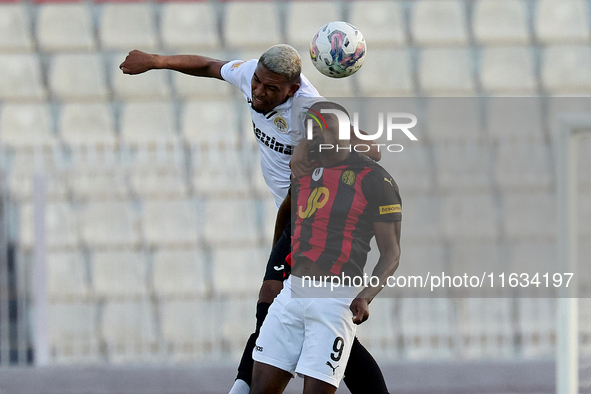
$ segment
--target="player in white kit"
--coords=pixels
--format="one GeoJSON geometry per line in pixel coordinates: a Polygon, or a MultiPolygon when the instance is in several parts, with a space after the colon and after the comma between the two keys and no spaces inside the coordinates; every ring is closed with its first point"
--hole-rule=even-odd
{"type": "MultiPolygon", "coordinates": [[[[320,97],[319,93],[301,73],[301,59],[296,50],[287,45],[280,44],[271,47],[257,60],[222,61],[196,55],[184,55],[164,56],[146,53],[136,50],[130,52],[119,68],[126,74],[137,74],[156,69],[169,69],[196,76],[215,78],[224,80],[239,88],[250,107],[254,135],[258,142],[263,175],[279,209],[274,239],[274,249],[270,257],[257,304],[257,328],[249,339],[239,367],[239,373],[231,394],[248,393],[252,374],[252,351],[261,326],[271,303],[283,287],[283,280],[289,276],[289,267],[284,261],[289,252],[290,216],[291,202],[287,194],[290,184],[290,160],[301,171],[311,171],[312,166],[307,160],[305,151],[296,148],[293,143],[297,139],[292,136],[291,117],[291,105],[293,97],[320,97]]],[[[387,390],[382,374],[374,359],[356,339],[352,348],[344,380],[352,394],[362,394],[370,392],[376,394],[386,394],[387,390]]],[[[375,149],[367,153],[371,158],[379,159],[379,153],[375,149]]],[[[351,144],[362,143],[352,138],[351,144]]]]}

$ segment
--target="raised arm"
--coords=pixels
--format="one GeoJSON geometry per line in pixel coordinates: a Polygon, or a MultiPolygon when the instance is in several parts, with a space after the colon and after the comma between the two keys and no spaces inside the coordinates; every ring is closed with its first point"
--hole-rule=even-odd
{"type": "Polygon", "coordinates": [[[369,286],[363,289],[352,302],[350,308],[354,316],[352,321],[356,324],[360,324],[367,320],[369,316],[369,310],[368,305],[387,283],[387,279],[394,273],[398,266],[400,255],[400,243],[401,221],[396,222],[374,222],[374,229],[376,241],[380,254],[379,260],[372,273],[372,275],[379,278],[379,284],[376,286],[369,286]]]}
{"type": "Polygon", "coordinates": [[[198,55],[178,55],[166,56],[154,54],[150,54],[137,50],[133,50],[127,56],[123,63],[119,66],[123,73],[133,75],[143,73],[150,70],[157,69],[168,69],[195,76],[215,78],[222,79],[220,68],[228,61],[222,61],[198,55]]]}

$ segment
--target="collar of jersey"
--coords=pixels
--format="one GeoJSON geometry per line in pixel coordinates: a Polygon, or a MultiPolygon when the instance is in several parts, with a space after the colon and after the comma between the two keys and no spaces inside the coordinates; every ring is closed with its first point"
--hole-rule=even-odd
{"type": "Polygon", "coordinates": [[[266,113],[265,113],[262,115],[266,117],[266,116],[274,111],[278,112],[276,113],[282,112],[287,109],[291,107],[292,101],[292,97],[289,97],[285,102],[277,106],[270,111],[266,113]]]}

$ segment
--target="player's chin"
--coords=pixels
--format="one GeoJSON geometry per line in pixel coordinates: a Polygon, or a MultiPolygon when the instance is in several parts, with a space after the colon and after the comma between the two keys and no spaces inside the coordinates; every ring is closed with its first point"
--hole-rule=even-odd
{"type": "Polygon", "coordinates": [[[251,105],[252,109],[257,112],[260,113],[266,113],[270,111],[264,104],[257,104],[254,100],[251,105]]]}

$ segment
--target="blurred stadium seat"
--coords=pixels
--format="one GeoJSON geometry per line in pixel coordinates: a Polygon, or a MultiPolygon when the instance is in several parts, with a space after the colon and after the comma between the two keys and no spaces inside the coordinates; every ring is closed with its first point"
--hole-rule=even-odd
{"type": "MultiPolygon", "coordinates": [[[[73,250],[77,247],[79,242],[78,225],[78,219],[74,210],[69,203],[49,203],[45,208],[45,231],[46,243],[48,250],[73,250]]],[[[34,225],[34,209],[33,204],[21,204],[20,213],[19,245],[30,250],[35,244],[34,225]]]]}
{"type": "Polygon", "coordinates": [[[378,47],[385,47],[402,46],[406,44],[405,24],[403,14],[402,4],[398,2],[387,1],[383,0],[353,1],[349,12],[350,18],[350,23],[360,30],[371,49],[378,47]]]}
{"type": "Polygon", "coordinates": [[[424,145],[412,145],[404,148],[404,154],[383,154],[382,161],[385,168],[392,168],[391,174],[401,190],[404,190],[404,195],[413,195],[425,193],[432,189],[434,183],[431,169],[432,167],[430,158],[432,154],[432,149],[424,145]]]}
{"type": "Polygon", "coordinates": [[[441,198],[432,196],[418,195],[410,199],[403,200],[405,213],[405,238],[410,241],[415,240],[423,240],[436,241],[442,239],[442,203],[441,198]]]}
{"type": "Polygon", "coordinates": [[[474,298],[461,299],[461,308],[459,312],[462,320],[461,335],[463,353],[470,358],[493,357],[511,357],[513,350],[513,342],[514,334],[512,328],[512,304],[513,300],[509,298],[492,299],[474,298]]]}
{"type": "Polygon", "coordinates": [[[100,21],[99,33],[101,44],[103,49],[128,51],[132,49],[147,50],[155,50],[159,41],[155,30],[153,8],[150,3],[105,3],[102,7],[102,13],[100,21]]]}
{"type": "Polygon", "coordinates": [[[175,363],[183,363],[210,360],[214,349],[219,348],[218,339],[219,326],[218,325],[219,319],[218,315],[219,305],[215,302],[203,300],[164,300],[160,304],[160,311],[162,323],[162,335],[166,351],[171,361],[175,363]]]}
{"type": "Polygon", "coordinates": [[[78,303],[68,304],[53,304],[48,307],[48,328],[50,349],[55,363],[60,364],[79,364],[96,363],[100,362],[101,356],[99,350],[99,343],[97,333],[97,310],[96,305],[89,303],[78,303]]]}
{"type": "Polygon", "coordinates": [[[201,51],[211,49],[217,49],[220,45],[220,37],[218,33],[218,23],[214,7],[208,2],[198,3],[171,2],[163,5],[161,20],[161,34],[163,45],[167,48],[172,50],[187,51],[201,51]]]}
{"type": "MultiPolygon", "coordinates": [[[[182,133],[186,142],[193,146],[208,147],[213,149],[218,148],[222,145],[230,149],[235,148],[238,140],[237,129],[237,115],[236,106],[234,102],[229,100],[203,100],[201,101],[187,101],[183,107],[182,120],[182,133]]],[[[219,163],[211,162],[212,165],[218,164],[223,166],[223,163],[219,163]]]]}
{"type": "Polygon", "coordinates": [[[95,50],[96,46],[94,38],[94,29],[91,15],[91,11],[85,3],[76,3],[54,4],[41,4],[38,8],[37,27],[36,32],[39,48],[43,51],[91,51],[95,50]]]}
{"type": "Polygon", "coordinates": [[[473,26],[475,39],[481,44],[488,45],[527,44],[529,41],[527,8],[527,2],[520,0],[480,0],[475,3],[474,9],[473,26]]]}
{"type": "Polygon", "coordinates": [[[92,272],[93,288],[97,296],[109,300],[131,299],[134,297],[146,296],[147,292],[147,275],[146,260],[144,254],[135,252],[125,251],[101,251],[93,253],[92,258],[92,272]]]}
{"type": "Polygon", "coordinates": [[[393,311],[396,307],[394,299],[388,298],[379,298],[371,302],[371,323],[357,328],[356,335],[362,343],[366,346],[377,350],[371,352],[374,357],[384,358],[388,357],[393,358],[403,356],[390,349],[396,349],[395,343],[397,338],[393,337],[391,333],[397,331],[397,323],[393,317],[393,311]]]}
{"type": "MultiPolygon", "coordinates": [[[[132,192],[140,198],[180,198],[187,197],[189,191],[186,176],[185,164],[183,155],[179,154],[181,160],[177,162],[176,160],[166,160],[146,161],[142,159],[131,161],[129,171],[129,180],[132,192]]],[[[146,158],[154,159],[156,155],[154,151],[148,151],[153,155],[146,155],[146,158]]]]}
{"type": "Polygon", "coordinates": [[[556,331],[556,325],[554,317],[556,313],[556,308],[548,298],[522,298],[516,300],[519,319],[518,324],[518,328],[525,348],[524,357],[530,358],[535,357],[539,357],[543,354],[547,354],[553,350],[556,342],[555,329],[556,331]],[[545,320],[549,323],[540,323],[545,320]]]}
{"type": "Polygon", "coordinates": [[[229,199],[225,200],[217,199],[212,199],[207,202],[206,206],[204,232],[205,240],[217,247],[240,246],[252,245],[260,239],[259,228],[260,207],[257,200],[247,199],[229,199]]]}
{"type": "Polygon", "coordinates": [[[278,19],[278,10],[275,2],[227,2],[225,5],[225,15],[224,32],[226,46],[237,49],[242,48],[258,48],[263,50],[272,45],[277,44],[282,42],[279,22],[278,19]]]}
{"type": "Polygon", "coordinates": [[[238,360],[243,352],[243,347],[256,325],[254,314],[256,310],[256,306],[257,298],[252,297],[242,297],[238,299],[222,299],[217,314],[220,320],[218,327],[220,334],[220,347],[230,353],[231,359],[238,360]]]}
{"type": "Polygon", "coordinates": [[[337,20],[342,20],[341,10],[339,2],[321,0],[313,2],[313,11],[310,7],[312,3],[294,1],[288,3],[289,8],[288,10],[287,25],[286,29],[287,33],[286,42],[295,47],[308,47],[316,32],[326,23],[337,20]]]}
{"type": "Polygon", "coordinates": [[[216,293],[220,295],[238,298],[251,295],[256,294],[260,288],[262,281],[261,273],[264,272],[269,256],[269,248],[245,247],[247,248],[218,248],[214,254],[212,263],[213,273],[213,288],[216,293]]]}
{"type": "Polygon", "coordinates": [[[458,143],[443,143],[435,148],[435,159],[434,164],[436,171],[438,186],[442,191],[462,190],[468,192],[490,192],[490,170],[492,163],[492,156],[488,144],[473,142],[458,143]]]}
{"type": "Polygon", "coordinates": [[[101,249],[108,248],[125,248],[130,249],[137,245],[139,241],[138,220],[137,214],[129,202],[123,201],[97,201],[86,203],[81,213],[80,231],[83,242],[89,247],[101,249]]]}
{"type": "Polygon", "coordinates": [[[66,252],[64,253],[51,253],[47,255],[47,274],[48,296],[54,299],[69,300],[75,300],[84,299],[88,296],[89,290],[88,272],[86,262],[83,254],[79,252],[66,252]]]}
{"type": "Polygon", "coordinates": [[[47,92],[42,82],[41,67],[37,54],[0,54],[0,99],[8,101],[32,101],[39,102],[47,98],[47,92]]]}
{"type": "MultiPolygon", "coordinates": [[[[513,243],[509,253],[509,265],[519,272],[524,272],[531,271],[532,267],[532,262],[535,262],[535,267],[540,273],[551,272],[556,261],[557,250],[555,245],[541,238],[536,240],[519,240],[513,243]]],[[[538,278],[542,281],[544,278],[538,278]]]]}
{"type": "Polygon", "coordinates": [[[0,4],[0,52],[27,52],[33,50],[33,42],[30,30],[30,20],[25,5],[21,2],[12,4],[0,4]]]}
{"type": "MultiPolygon", "coordinates": [[[[234,92],[238,92],[233,86],[216,79],[200,78],[180,73],[174,73],[172,78],[175,94],[181,99],[189,101],[198,99],[203,100],[217,100],[230,98],[234,92]]],[[[227,59],[227,55],[220,53],[209,53],[205,52],[204,56],[216,59],[227,59]]]]}
{"type": "Polygon", "coordinates": [[[49,83],[52,93],[56,99],[67,101],[106,101],[108,93],[105,81],[105,69],[101,54],[60,54],[54,55],[51,66],[49,77],[49,83]]]}
{"type": "Polygon", "coordinates": [[[50,148],[56,144],[56,139],[52,132],[53,122],[52,116],[49,105],[45,104],[7,104],[2,107],[0,114],[0,136],[4,145],[18,149],[25,149],[32,150],[35,148],[50,148]]]}
{"type": "Polygon", "coordinates": [[[94,146],[98,148],[113,149],[115,148],[117,141],[115,133],[115,122],[110,104],[96,103],[84,103],[76,102],[74,103],[67,103],[62,106],[59,127],[59,135],[66,144],[75,149],[85,147],[94,146]]]}
{"type": "Polygon", "coordinates": [[[108,362],[114,364],[146,362],[150,360],[157,351],[156,340],[156,330],[152,305],[145,300],[137,302],[110,302],[104,305],[102,312],[101,333],[105,341],[108,362]]]}
{"type": "Polygon", "coordinates": [[[73,199],[78,202],[85,201],[117,200],[128,199],[130,195],[127,176],[126,164],[121,161],[117,152],[110,148],[102,150],[96,150],[91,144],[85,149],[76,148],[72,152],[71,167],[68,172],[68,185],[71,189],[73,199]]]}
{"type": "Polygon", "coordinates": [[[412,298],[400,303],[400,324],[398,329],[405,351],[404,357],[410,359],[427,359],[441,357],[441,353],[450,353],[446,348],[453,345],[455,335],[452,329],[452,322],[449,318],[454,315],[454,304],[452,300],[448,299],[442,299],[437,301],[421,298],[412,298]],[[433,324],[436,320],[438,328],[436,334],[430,334],[428,327],[433,324]],[[436,345],[436,352],[433,345],[436,345]]]}
{"type": "Polygon", "coordinates": [[[199,213],[197,203],[190,199],[177,199],[175,200],[145,200],[143,211],[143,219],[142,223],[145,240],[148,244],[163,247],[188,247],[192,249],[196,248],[202,231],[203,221],[203,215],[199,213]]]}
{"type": "Polygon", "coordinates": [[[528,95],[535,94],[536,90],[536,83],[532,58],[533,54],[530,48],[524,47],[513,47],[507,48],[496,47],[494,48],[486,48],[483,53],[481,75],[481,81],[483,90],[493,95],[528,95]]]}
{"type": "MultiPolygon", "coordinates": [[[[372,55],[366,58],[363,66],[354,77],[358,77],[359,86],[363,96],[391,97],[406,96],[412,96],[414,91],[411,73],[412,68],[409,51],[402,49],[376,49],[371,51],[372,55]],[[384,63],[389,65],[384,68],[384,63]]],[[[323,94],[324,90],[318,90],[323,94]]]]}
{"type": "Polygon", "coordinates": [[[514,190],[549,190],[552,184],[553,179],[551,158],[552,152],[549,146],[542,142],[522,141],[515,142],[507,141],[499,141],[498,148],[496,154],[496,164],[494,170],[494,178],[498,186],[503,190],[509,191],[514,190]]]}
{"type": "Polygon", "coordinates": [[[419,74],[420,86],[427,95],[436,96],[473,96],[475,89],[473,78],[473,64],[469,50],[462,48],[455,48],[453,49],[432,49],[424,50],[421,54],[421,63],[419,67],[419,74]]]}
{"type": "Polygon", "coordinates": [[[537,39],[546,44],[567,43],[573,42],[580,43],[589,43],[590,38],[589,11],[589,3],[582,0],[557,1],[549,0],[539,0],[537,4],[536,23],[535,23],[537,39]]]}
{"type": "Polygon", "coordinates": [[[544,88],[550,93],[555,95],[568,94],[588,94],[591,90],[591,48],[587,45],[581,45],[579,46],[551,46],[546,48],[543,55],[541,76],[544,88]]]}
{"type": "Polygon", "coordinates": [[[206,196],[210,198],[221,197],[246,197],[251,189],[248,171],[242,150],[230,147],[223,149],[214,146],[206,150],[196,148],[192,149],[191,178],[194,192],[201,196],[206,196]]]}
{"type": "Polygon", "coordinates": [[[544,137],[544,129],[542,126],[542,101],[529,98],[510,97],[512,98],[492,98],[486,108],[486,125],[489,137],[493,140],[497,140],[514,141],[518,140],[525,141],[541,141],[544,137]]]}
{"type": "Polygon", "coordinates": [[[11,197],[16,201],[24,202],[32,201],[34,190],[34,180],[35,176],[40,176],[45,178],[46,195],[47,201],[58,202],[65,202],[68,191],[68,185],[60,175],[65,171],[62,161],[62,157],[56,149],[52,152],[44,152],[37,149],[33,152],[27,151],[16,151],[13,155],[8,178],[8,186],[11,197]]]}
{"type": "Polygon", "coordinates": [[[143,148],[148,147],[153,148],[157,146],[164,147],[175,142],[178,138],[175,131],[174,116],[172,105],[166,101],[160,102],[129,102],[124,106],[123,111],[120,129],[123,142],[128,145],[143,148]]]}
{"type": "Polygon", "coordinates": [[[448,141],[456,142],[471,141],[476,141],[482,138],[484,131],[481,122],[482,113],[477,101],[469,98],[460,97],[456,98],[441,98],[430,101],[423,118],[427,123],[426,127],[429,137],[437,143],[448,141]]]}
{"type": "Polygon", "coordinates": [[[442,202],[442,225],[443,235],[451,239],[461,239],[486,240],[495,241],[499,234],[498,215],[498,208],[492,195],[487,193],[475,194],[459,194],[456,192],[445,197],[442,202]]]}
{"type": "Polygon", "coordinates": [[[205,258],[203,251],[199,249],[192,250],[159,250],[154,254],[153,271],[153,283],[157,296],[164,299],[203,296],[206,292],[209,284],[207,280],[205,258]]]}
{"type": "Polygon", "coordinates": [[[555,202],[553,193],[545,191],[535,192],[528,191],[524,192],[506,193],[503,199],[503,209],[502,216],[504,224],[504,229],[506,236],[512,239],[521,240],[543,239],[548,240],[553,239],[556,235],[555,215],[541,215],[540,212],[554,212],[555,202]]]}
{"type": "Polygon", "coordinates": [[[468,40],[466,11],[464,3],[458,0],[424,0],[413,3],[414,10],[411,24],[412,36],[415,43],[422,46],[461,45],[467,44],[468,40]]]}

